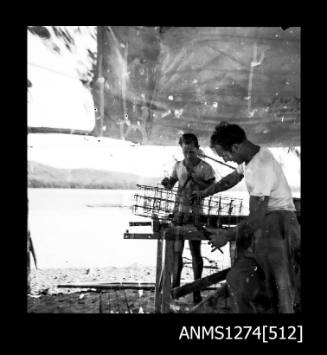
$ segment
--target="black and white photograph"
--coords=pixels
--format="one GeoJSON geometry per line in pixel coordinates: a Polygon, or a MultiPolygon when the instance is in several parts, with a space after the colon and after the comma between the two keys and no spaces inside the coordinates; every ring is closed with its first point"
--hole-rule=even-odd
{"type": "MultiPolygon", "coordinates": [[[[27,226],[26,251],[27,313],[58,314],[102,314],[109,319],[115,314],[216,314],[218,320],[221,314],[276,315],[301,313],[301,27],[109,26],[27,26],[27,226]]],[[[196,329],[182,328],[179,338],[197,337],[196,329]]],[[[265,337],[291,336],[284,334],[267,333],[265,337]]],[[[296,337],[302,337],[302,329],[296,329],[296,337]]]]}

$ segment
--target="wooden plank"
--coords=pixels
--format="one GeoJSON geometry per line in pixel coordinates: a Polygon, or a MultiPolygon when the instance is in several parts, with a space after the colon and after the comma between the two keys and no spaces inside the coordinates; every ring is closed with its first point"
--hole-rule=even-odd
{"type": "Polygon", "coordinates": [[[160,285],[162,269],[162,257],[163,245],[163,241],[162,239],[158,239],[157,243],[157,247],[156,268],[156,275],[155,296],[155,311],[156,313],[160,313],[161,309],[161,304],[162,300],[161,295],[161,289],[160,285]]]}
{"type": "MultiPolygon", "coordinates": [[[[79,288],[94,289],[98,290],[105,289],[112,290],[110,289],[117,290],[127,289],[144,290],[155,290],[156,286],[155,283],[112,283],[94,284],[90,283],[92,284],[61,284],[56,286],[59,288],[79,288]]],[[[212,287],[208,287],[202,290],[213,290],[216,288],[212,287]]]]}
{"type": "Polygon", "coordinates": [[[175,299],[183,296],[197,290],[201,290],[213,284],[215,284],[226,279],[226,276],[230,268],[227,268],[223,270],[200,279],[182,286],[173,288],[171,292],[172,298],[175,299]]]}
{"type": "Polygon", "coordinates": [[[171,280],[173,264],[173,253],[174,241],[169,240],[165,240],[165,253],[164,268],[163,273],[162,296],[162,302],[161,313],[168,313],[170,309],[171,293],[171,280]]]}
{"type": "Polygon", "coordinates": [[[65,128],[61,128],[43,127],[28,127],[28,133],[54,133],[67,134],[72,135],[70,134],[79,135],[90,135],[92,131],[90,130],[69,129],[65,128]]]}
{"type": "Polygon", "coordinates": [[[106,283],[100,284],[102,283],[94,284],[91,283],[87,284],[61,284],[56,286],[59,288],[83,288],[104,289],[112,289],[116,290],[125,289],[146,290],[154,290],[155,288],[155,284],[153,283],[106,283]]]}
{"type": "Polygon", "coordinates": [[[151,226],[152,224],[152,222],[150,221],[130,221],[129,224],[129,226],[151,226]]]}
{"type": "Polygon", "coordinates": [[[128,232],[124,233],[124,239],[159,239],[161,238],[161,234],[159,233],[131,233],[128,232]]]}
{"type": "MultiPolygon", "coordinates": [[[[160,233],[131,233],[128,232],[124,233],[124,239],[158,239],[162,238],[160,233]]],[[[197,231],[186,231],[182,233],[184,241],[185,240],[208,240],[201,232],[197,231]]],[[[169,239],[173,240],[172,236],[169,237],[169,239]]]]}

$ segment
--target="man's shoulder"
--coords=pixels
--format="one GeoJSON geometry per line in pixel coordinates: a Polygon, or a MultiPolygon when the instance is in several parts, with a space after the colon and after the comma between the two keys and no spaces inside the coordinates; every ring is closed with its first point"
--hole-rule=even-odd
{"type": "Polygon", "coordinates": [[[260,157],[262,157],[266,159],[273,160],[275,159],[273,154],[271,150],[269,148],[265,147],[261,147],[260,150],[259,155],[260,153],[260,157]]]}
{"type": "Polygon", "coordinates": [[[174,169],[178,170],[182,168],[183,166],[183,160],[178,160],[180,161],[176,161],[174,167],[174,169]]]}
{"type": "Polygon", "coordinates": [[[267,167],[277,162],[273,154],[270,150],[270,149],[265,147],[261,147],[260,151],[258,155],[257,159],[254,160],[255,165],[256,165],[262,168],[263,167],[267,167]]]}
{"type": "Polygon", "coordinates": [[[255,171],[260,176],[263,174],[267,175],[274,174],[276,170],[278,163],[271,151],[268,148],[264,147],[265,148],[261,148],[259,153],[256,159],[254,160],[253,161],[251,165],[249,163],[249,166],[250,170],[255,171]]]}

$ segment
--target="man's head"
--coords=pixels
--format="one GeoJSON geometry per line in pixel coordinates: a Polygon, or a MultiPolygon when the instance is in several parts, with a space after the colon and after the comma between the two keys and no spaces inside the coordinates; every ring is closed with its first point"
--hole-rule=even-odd
{"type": "Polygon", "coordinates": [[[180,145],[182,149],[184,157],[187,162],[195,163],[196,162],[198,158],[199,146],[197,137],[194,134],[190,133],[185,133],[180,137],[179,142],[180,145]]]}
{"type": "Polygon", "coordinates": [[[225,162],[230,161],[240,164],[245,160],[243,149],[243,145],[247,140],[245,132],[242,128],[235,124],[230,124],[226,122],[222,122],[216,126],[215,130],[211,137],[210,146],[225,162]]]}

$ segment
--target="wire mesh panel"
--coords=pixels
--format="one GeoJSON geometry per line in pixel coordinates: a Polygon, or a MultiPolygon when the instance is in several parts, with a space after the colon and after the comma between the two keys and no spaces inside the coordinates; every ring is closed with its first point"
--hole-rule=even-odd
{"type": "Polygon", "coordinates": [[[134,197],[134,203],[132,207],[134,214],[139,216],[150,217],[156,217],[160,219],[168,219],[169,215],[173,213],[174,209],[177,192],[177,189],[168,190],[163,188],[158,187],[154,187],[142,185],[137,185],[138,190],[134,197]]]}
{"type": "MultiPolygon", "coordinates": [[[[132,207],[133,212],[135,215],[153,218],[155,217],[159,219],[169,219],[174,213],[180,196],[176,188],[169,190],[164,188],[141,185],[137,185],[137,192],[134,196],[134,203],[132,207]]],[[[230,197],[218,195],[214,195],[200,200],[201,201],[192,201],[192,209],[199,211],[201,215],[210,216],[239,216],[244,214],[243,200],[239,198],[230,197]]]]}

